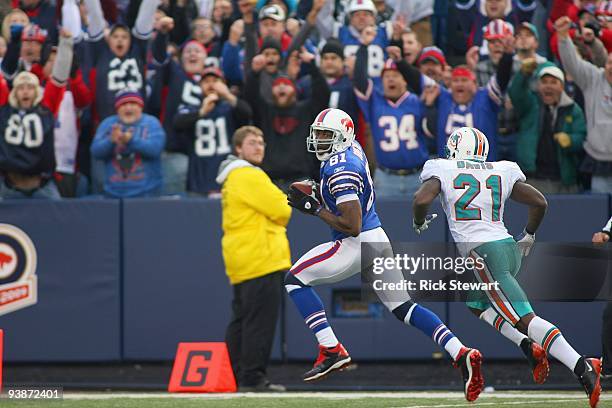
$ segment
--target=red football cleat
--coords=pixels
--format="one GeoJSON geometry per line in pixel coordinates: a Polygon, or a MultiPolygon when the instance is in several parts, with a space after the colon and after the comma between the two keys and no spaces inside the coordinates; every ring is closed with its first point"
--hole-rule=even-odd
{"type": "Polygon", "coordinates": [[[550,372],[549,364],[545,350],[538,344],[529,339],[525,339],[521,344],[521,348],[525,355],[532,370],[534,382],[538,384],[543,384],[546,380],[550,372]]]}
{"type": "Polygon", "coordinates": [[[334,347],[330,348],[319,345],[319,354],[314,364],[312,369],[305,373],[303,377],[303,381],[311,381],[323,378],[325,376],[335,370],[342,370],[351,364],[351,358],[346,350],[340,342],[334,347]]]}
{"type": "Polygon", "coordinates": [[[481,372],[482,356],[479,350],[463,347],[460,351],[453,365],[461,370],[464,386],[464,391],[466,400],[472,402],[476,400],[484,387],[484,379],[481,372]]]}
{"type": "Polygon", "coordinates": [[[587,394],[591,408],[595,408],[597,405],[600,397],[601,391],[600,377],[601,371],[601,360],[594,358],[584,358],[585,370],[577,377],[584,388],[587,394]]]}

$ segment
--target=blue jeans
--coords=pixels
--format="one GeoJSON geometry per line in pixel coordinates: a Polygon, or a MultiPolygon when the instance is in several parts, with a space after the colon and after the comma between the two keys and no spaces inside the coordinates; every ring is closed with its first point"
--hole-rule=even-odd
{"type": "Polygon", "coordinates": [[[97,159],[92,157],[91,162],[91,181],[90,186],[91,190],[91,194],[101,194],[104,190],[104,185],[106,168],[106,164],[104,160],[97,159]]]}
{"type": "Polygon", "coordinates": [[[375,179],[374,184],[377,197],[407,197],[411,199],[420,186],[419,176],[421,171],[413,174],[403,176],[390,174],[378,169],[375,171],[375,179]]]}
{"type": "Polygon", "coordinates": [[[12,188],[6,185],[5,181],[0,179],[0,198],[5,199],[61,199],[58,189],[53,180],[48,181],[44,186],[35,190],[29,194],[23,192],[12,188]]]}
{"type": "Polygon", "coordinates": [[[163,195],[169,195],[184,194],[186,190],[188,165],[188,156],[182,153],[170,152],[163,152],[161,157],[163,178],[164,182],[162,191],[163,195]]]}
{"type": "Polygon", "coordinates": [[[593,175],[591,183],[591,191],[595,193],[612,193],[612,176],[601,176],[593,175]]]}

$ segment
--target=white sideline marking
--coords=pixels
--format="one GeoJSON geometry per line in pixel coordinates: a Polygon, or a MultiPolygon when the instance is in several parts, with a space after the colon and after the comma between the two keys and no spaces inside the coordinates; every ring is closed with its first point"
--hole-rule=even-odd
{"type": "Polygon", "coordinates": [[[472,403],[452,404],[430,405],[420,405],[397,407],[393,408],[443,408],[460,407],[487,406],[519,405],[520,404],[521,406],[529,404],[540,404],[548,402],[560,403],[571,402],[575,402],[578,398],[573,398],[571,399],[558,399],[551,400],[525,401],[503,402],[483,402],[477,401],[472,403]]]}
{"type": "MultiPolygon", "coordinates": [[[[450,398],[463,399],[463,393],[459,392],[296,392],[274,393],[224,393],[214,394],[192,393],[144,392],[135,393],[121,392],[97,393],[65,392],[63,398],[73,400],[101,400],[121,398],[130,399],[144,398],[157,399],[175,398],[184,399],[224,399],[247,398],[304,398],[339,399],[385,398],[396,399],[419,398],[431,399],[450,398]]],[[[563,392],[555,393],[534,391],[525,393],[501,392],[484,393],[480,395],[479,401],[492,398],[503,399],[544,399],[565,402],[586,399],[585,394],[578,392],[563,392]]],[[[501,402],[490,402],[478,403],[478,405],[514,405],[522,403],[538,403],[543,401],[501,402]]],[[[474,406],[470,404],[438,405],[434,407],[447,407],[474,406]]],[[[612,400],[612,395],[602,394],[601,401],[607,401],[612,400]]]]}

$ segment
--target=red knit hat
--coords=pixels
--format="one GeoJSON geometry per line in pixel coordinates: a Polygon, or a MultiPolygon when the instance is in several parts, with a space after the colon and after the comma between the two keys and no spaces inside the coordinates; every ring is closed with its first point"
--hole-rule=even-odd
{"type": "Polygon", "coordinates": [[[288,76],[284,75],[280,75],[282,76],[279,76],[273,81],[272,86],[273,87],[280,84],[284,84],[292,87],[296,90],[298,89],[297,88],[293,80],[291,80],[288,76]]]}
{"type": "Polygon", "coordinates": [[[474,73],[469,69],[464,67],[457,67],[452,70],[451,74],[451,78],[453,78],[462,77],[467,78],[473,81],[476,81],[476,77],[474,73]]]}
{"type": "Polygon", "coordinates": [[[418,59],[418,64],[420,64],[426,60],[431,60],[435,61],[441,65],[446,67],[447,63],[443,51],[437,47],[431,46],[423,49],[421,54],[418,59]]]}
{"type": "Polygon", "coordinates": [[[118,93],[115,98],[114,106],[116,110],[122,105],[126,103],[132,102],[144,107],[144,101],[142,97],[139,92],[131,90],[127,90],[118,93]]]}

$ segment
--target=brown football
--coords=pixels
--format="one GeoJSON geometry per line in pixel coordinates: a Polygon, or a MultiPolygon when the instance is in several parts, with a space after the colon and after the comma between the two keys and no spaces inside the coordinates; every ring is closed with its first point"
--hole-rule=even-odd
{"type": "Polygon", "coordinates": [[[291,184],[291,187],[297,189],[301,191],[305,194],[307,195],[311,195],[313,191],[313,186],[311,182],[305,181],[298,181],[300,182],[295,182],[291,184]]]}

